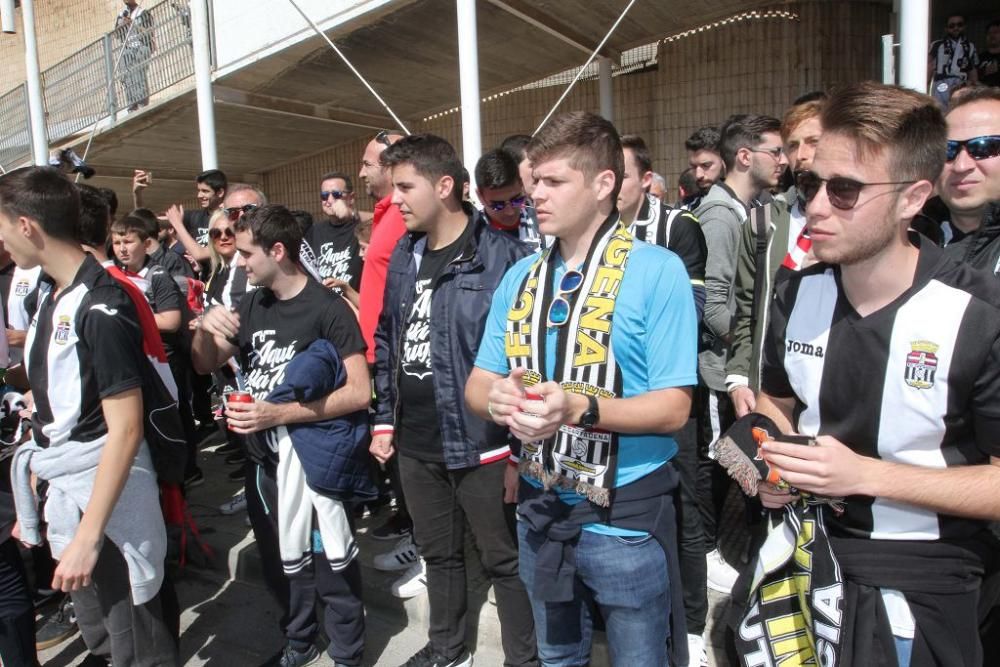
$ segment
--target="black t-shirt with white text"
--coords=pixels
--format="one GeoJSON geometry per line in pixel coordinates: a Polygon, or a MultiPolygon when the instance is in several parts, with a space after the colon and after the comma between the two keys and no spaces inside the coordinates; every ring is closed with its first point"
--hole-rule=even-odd
{"type": "Polygon", "coordinates": [[[980,55],[978,70],[980,84],[995,87],[1000,87],[1000,52],[996,53],[986,51],[980,55]]]}
{"type": "Polygon", "coordinates": [[[339,224],[335,224],[327,220],[318,221],[307,230],[304,237],[316,258],[316,267],[321,279],[334,278],[347,282],[357,291],[360,287],[360,283],[363,261],[360,255],[360,245],[354,233],[360,221],[355,219],[339,224]]]}
{"type": "MultiPolygon", "coordinates": [[[[260,288],[248,293],[239,304],[240,330],[237,339],[230,341],[239,348],[238,358],[245,377],[246,389],[251,392],[256,400],[264,400],[272,390],[283,382],[287,364],[297,354],[305,350],[317,339],[326,339],[335,346],[342,359],[356,353],[364,353],[366,348],[355,316],[343,298],[326,289],[313,280],[308,280],[302,290],[291,299],[279,300],[270,289],[260,288]]],[[[276,462],[276,443],[268,443],[263,433],[247,439],[249,457],[257,463],[276,462]]]]}
{"type": "Polygon", "coordinates": [[[424,249],[420,260],[412,298],[412,306],[407,316],[404,335],[401,343],[398,394],[399,416],[396,438],[400,452],[424,461],[443,462],[443,449],[435,397],[430,346],[431,308],[433,293],[438,278],[448,264],[458,253],[466,237],[465,232],[454,243],[434,251],[424,249]]]}
{"type": "Polygon", "coordinates": [[[210,211],[204,209],[184,211],[183,222],[184,226],[188,232],[195,240],[200,245],[204,247],[208,246],[209,240],[208,232],[211,215],[210,211]]]}

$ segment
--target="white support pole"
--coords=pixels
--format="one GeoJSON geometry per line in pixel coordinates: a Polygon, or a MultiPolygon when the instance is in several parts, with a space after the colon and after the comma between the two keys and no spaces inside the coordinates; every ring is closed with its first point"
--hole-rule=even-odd
{"type": "Polygon", "coordinates": [[[218,164],[212,79],[210,20],[207,0],[191,0],[190,6],[191,12],[193,50],[202,166],[203,170],[218,169],[218,164]]]}
{"type": "Polygon", "coordinates": [[[900,54],[899,81],[900,85],[921,92],[927,92],[927,69],[929,41],[930,0],[902,0],[900,4],[900,54]]]}
{"type": "Polygon", "coordinates": [[[894,34],[887,34],[882,36],[882,83],[889,85],[895,84],[896,80],[895,55],[894,50],[894,34]]]}
{"type": "Polygon", "coordinates": [[[15,5],[14,0],[0,0],[0,30],[4,33],[12,34],[16,32],[16,24],[15,5]]]}
{"type": "Polygon", "coordinates": [[[598,57],[599,75],[599,87],[600,115],[610,122],[614,124],[614,108],[612,74],[612,63],[610,59],[606,57],[598,57]]]}
{"type": "Polygon", "coordinates": [[[22,14],[25,49],[26,83],[29,112],[32,155],[34,164],[38,166],[48,165],[48,145],[41,80],[41,75],[38,58],[35,28],[33,0],[22,0],[22,14]]]}
{"type": "Polygon", "coordinates": [[[476,11],[476,0],[456,0],[459,55],[463,151],[463,162],[470,175],[470,196],[475,197],[474,168],[482,152],[481,134],[479,74],[476,11]]]}

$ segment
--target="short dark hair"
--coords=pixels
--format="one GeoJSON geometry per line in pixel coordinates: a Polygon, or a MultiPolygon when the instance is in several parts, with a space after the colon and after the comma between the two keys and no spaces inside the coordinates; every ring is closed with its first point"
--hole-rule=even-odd
{"type": "Polygon", "coordinates": [[[691,134],[685,142],[685,150],[693,152],[705,150],[717,153],[719,152],[719,147],[720,133],[718,127],[710,125],[706,125],[701,127],[691,134]]]}
{"type": "Polygon", "coordinates": [[[519,164],[525,158],[526,148],[531,141],[532,137],[526,134],[515,134],[507,137],[500,143],[500,148],[510,153],[519,164]]]}
{"type": "Polygon", "coordinates": [[[951,19],[957,17],[961,18],[963,21],[967,21],[966,17],[963,13],[959,12],[949,12],[946,17],[946,24],[951,19]]]}
{"type": "Polygon", "coordinates": [[[935,101],[928,96],[901,87],[867,81],[848,86],[834,93],[827,102],[820,117],[825,133],[843,136],[855,142],[859,159],[870,160],[888,149],[889,167],[892,180],[906,180],[910,179],[935,181],[942,170],[945,160],[947,133],[944,117],[935,101]]]}
{"type": "Polygon", "coordinates": [[[119,203],[116,192],[112,188],[106,187],[100,187],[98,189],[100,193],[105,199],[108,206],[110,215],[114,217],[117,213],[119,203]]]}
{"type": "Polygon", "coordinates": [[[781,123],[778,119],[770,116],[749,114],[743,114],[730,117],[720,130],[719,152],[728,172],[732,170],[735,162],[736,153],[743,148],[754,148],[762,142],[762,135],[771,132],[780,135],[781,123]]]}
{"type": "Polygon", "coordinates": [[[139,218],[145,222],[148,234],[152,237],[157,237],[160,228],[159,221],[155,213],[151,209],[145,208],[136,208],[129,213],[129,216],[139,218]]]}
{"type": "Polygon", "coordinates": [[[77,240],[82,244],[98,248],[103,248],[107,241],[111,214],[109,205],[104,195],[103,188],[98,188],[85,184],[77,184],[80,200],[80,213],[77,240]]]}
{"type": "Polygon", "coordinates": [[[678,179],[678,185],[689,195],[698,192],[699,189],[696,177],[693,169],[689,168],[682,171],[678,179]]]}
{"type": "Polygon", "coordinates": [[[352,181],[349,175],[340,171],[330,171],[323,175],[320,182],[321,183],[331,179],[339,179],[345,181],[345,188],[346,192],[351,193],[354,191],[352,181]]]}
{"type": "Polygon", "coordinates": [[[474,170],[477,187],[481,189],[487,188],[496,189],[507,187],[520,182],[518,167],[518,162],[512,154],[502,148],[498,148],[486,152],[478,160],[474,170]]]}
{"type": "Polygon", "coordinates": [[[612,202],[616,199],[621,186],[624,170],[624,159],[619,135],[613,124],[601,116],[586,111],[575,111],[558,115],[538,131],[527,148],[527,156],[535,166],[551,159],[566,158],[572,168],[583,172],[588,178],[592,178],[602,171],[609,170],[614,173],[615,183],[611,196],[612,202]]]}
{"type": "Polygon", "coordinates": [[[641,136],[634,134],[630,134],[621,136],[622,148],[631,150],[638,168],[640,177],[646,173],[653,170],[652,159],[650,152],[645,141],[641,136]]]}
{"type": "Polygon", "coordinates": [[[466,180],[463,173],[464,168],[453,146],[447,140],[432,134],[422,133],[407,136],[387,147],[380,155],[380,163],[383,168],[390,168],[404,164],[410,164],[418,174],[432,182],[436,182],[446,175],[453,180],[453,196],[458,203],[462,201],[462,185],[466,180]]]}
{"type": "Polygon", "coordinates": [[[987,31],[995,27],[1000,27],[1000,19],[997,19],[992,21],[987,25],[986,29],[987,31]]]}
{"type": "Polygon", "coordinates": [[[147,221],[140,217],[130,214],[119,220],[112,223],[110,230],[112,235],[125,235],[133,233],[142,241],[145,241],[152,236],[157,236],[155,231],[151,236],[147,221]]]}
{"type": "Polygon", "coordinates": [[[304,236],[306,232],[314,223],[314,218],[311,213],[304,210],[290,210],[291,215],[295,218],[301,232],[304,236]]]}
{"type": "Polygon", "coordinates": [[[946,117],[956,109],[971,103],[986,101],[1000,102],[1000,88],[993,86],[975,84],[963,89],[961,95],[951,97],[949,100],[949,108],[946,117]]]}
{"type": "Polygon", "coordinates": [[[792,107],[812,102],[823,102],[828,98],[828,94],[825,91],[817,90],[805,93],[797,97],[792,103],[792,107]]]}
{"type": "Polygon", "coordinates": [[[26,217],[37,222],[45,234],[59,240],[76,241],[79,224],[80,202],[79,191],[61,171],[52,167],[29,166],[14,170],[0,177],[0,211],[9,218],[26,217]]]}
{"type": "Polygon", "coordinates": [[[281,205],[269,204],[260,207],[244,215],[234,223],[235,230],[239,232],[250,232],[256,244],[262,247],[265,251],[269,251],[275,244],[280,243],[284,246],[286,254],[295,262],[299,262],[299,254],[303,236],[299,223],[289,209],[281,205]]]}
{"type": "Polygon", "coordinates": [[[226,176],[221,170],[215,169],[202,171],[196,178],[196,183],[208,185],[213,191],[228,190],[228,181],[226,176]]]}

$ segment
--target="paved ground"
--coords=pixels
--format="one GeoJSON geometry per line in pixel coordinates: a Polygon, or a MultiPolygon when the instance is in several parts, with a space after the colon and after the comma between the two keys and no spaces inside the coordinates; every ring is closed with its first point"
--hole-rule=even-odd
{"type": "MultiPolygon", "coordinates": [[[[213,451],[218,439],[203,444],[202,463],[208,481],[190,493],[191,509],[205,540],[216,553],[215,564],[208,568],[188,567],[176,574],[176,585],[182,608],[181,652],[183,665],[218,667],[254,667],[281,648],[282,637],[277,627],[278,607],[263,586],[251,533],[244,521],[244,515],[222,516],[217,507],[242,486],[225,478],[229,468],[213,451]]],[[[373,555],[391,547],[391,543],[377,542],[366,537],[368,527],[379,525],[385,516],[377,516],[359,523],[367,614],[366,665],[399,666],[426,643],[427,614],[426,595],[403,602],[387,592],[392,579],[370,567],[373,555]]],[[[483,667],[503,664],[497,616],[486,581],[470,567],[470,609],[475,610],[469,624],[469,642],[476,655],[476,664],[483,667]]],[[[80,635],[39,655],[44,667],[65,667],[79,664],[87,654],[80,635]]],[[[718,666],[727,664],[722,657],[723,632],[716,620],[724,613],[727,599],[710,591],[710,662],[718,666]]],[[[737,502],[727,508],[724,532],[738,531],[741,513],[737,502]]],[[[601,637],[591,662],[596,667],[609,664],[601,637]]],[[[738,542],[727,555],[734,563],[743,545],[738,542]]],[[[333,665],[325,655],[317,665],[333,665]]]]}

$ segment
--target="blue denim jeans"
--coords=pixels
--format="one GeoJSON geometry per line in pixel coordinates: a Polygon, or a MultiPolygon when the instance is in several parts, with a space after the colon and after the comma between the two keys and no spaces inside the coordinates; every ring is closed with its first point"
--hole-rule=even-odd
{"type": "Polygon", "coordinates": [[[580,667],[589,664],[593,630],[591,608],[596,607],[604,618],[612,664],[633,667],[666,667],[668,646],[670,599],[666,557],[659,543],[652,537],[616,537],[582,530],[576,550],[575,598],[568,603],[547,603],[534,598],[534,585],[536,554],[545,538],[519,521],[518,526],[520,563],[519,572],[531,599],[540,659],[546,667],[580,667]]]}

